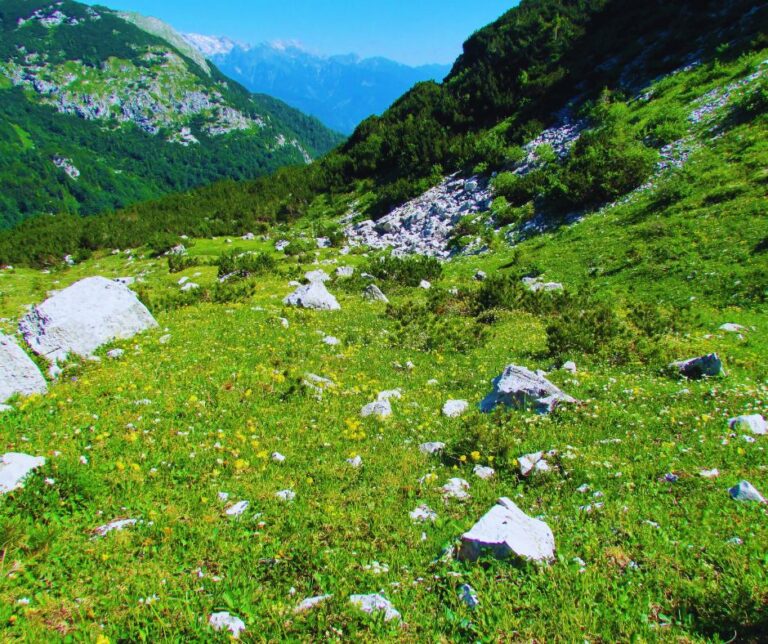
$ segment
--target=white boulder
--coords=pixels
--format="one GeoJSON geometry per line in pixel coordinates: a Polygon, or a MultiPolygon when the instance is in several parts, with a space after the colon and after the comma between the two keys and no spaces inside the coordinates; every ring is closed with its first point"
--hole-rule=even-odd
{"type": "Polygon", "coordinates": [[[730,419],[728,422],[730,428],[735,431],[742,431],[747,430],[756,435],[764,435],[768,434],[768,424],[762,415],[755,414],[753,415],[745,415],[730,419]]]}
{"type": "Polygon", "coordinates": [[[230,614],[229,612],[223,611],[210,614],[209,621],[210,626],[216,631],[220,631],[225,630],[229,631],[234,639],[238,639],[241,633],[246,630],[245,623],[239,618],[230,614]]]}
{"type": "Polygon", "coordinates": [[[554,410],[558,405],[566,403],[571,404],[578,402],[573,398],[566,394],[540,374],[536,374],[523,367],[512,365],[506,367],[503,373],[493,381],[494,389],[481,403],[481,411],[490,413],[498,404],[503,404],[509,407],[520,408],[532,408],[539,413],[548,413],[554,410]]]}
{"type": "Polygon", "coordinates": [[[13,338],[0,333],[0,404],[17,394],[24,396],[47,393],[47,386],[45,379],[37,366],[16,342],[13,338]]]}
{"type": "Polygon", "coordinates": [[[745,480],[728,490],[732,498],[738,501],[747,501],[756,502],[764,504],[768,502],[763,496],[752,484],[745,480]]]}
{"type": "Polygon", "coordinates": [[[36,457],[21,453],[5,453],[0,458],[0,495],[8,493],[16,489],[23,487],[24,480],[36,469],[43,466],[46,463],[44,457],[36,457]]]}
{"type": "Polygon", "coordinates": [[[723,374],[723,369],[722,362],[716,353],[673,363],[671,367],[677,370],[681,376],[691,379],[700,379],[706,377],[714,377],[723,374]]]}
{"type": "Polygon", "coordinates": [[[389,400],[379,400],[364,406],[361,411],[361,417],[367,417],[374,416],[380,418],[386,418],[392,415],[392,409],[389,400]]]}
{"type": "Polygon", "coordinates": [[[385,294],[381,290],[379,287],[373,284],[369,284],[363,291],[363,296],[366,300],[377,302],[388,303],[389,301],[385,294]]]}
{"type": "Polygon", "coordinates": [[[99,347],[116,339],[126,339],[146,330],[157,326],[155,319],[132,291],[123,285],[101,277],[91,277],[80,281],[54,295],[33,309],[21,320],[19,327],[26,341],[33,350],[47,359],[53,364],[66,359],[69,354],[75,354],[85,357],[91,356],[99,347]]]}
{"type": "Polygon", "coordinates": [[[307,285],[301,286],[293,293],[284,299],[283,303],[287,305],[317,310],[340,310],[341,308],[335,297],[330,293],[322,282],[315,281],[307,285]]]}
{"type": "Polygon", "coordinates": [[[450,418],[458,417],[465,413],[469,408],[469,403],[464,400],[449,400],[444,405],[442,411],[443,415],[450,418]]]}
{"type": "Polygon", "coordinates": [[[332,595],[322,595],[305,599],[292,611],[296,614],[306,613],[332,598],[332,595]]]}
{"type": "Polygon", "coordinates": [[[350,602],[362,611],[368,614],[380,613],[384,613],[384,621],[400,620],[401,616],[388,599],[379,594],[370,594],[368,595],[354,595],[350,596],[350,602]]]}
{"type": "Polygon", "coordinates": [[[498,559],[513,557],[539,562],[550,562],[554,559],[555,551],[554,535],[546,523],[528,516],[513,502],[508,498],[504,497],[463,536],[459,554],[461,560],[476,561],[484,551],[489,551],[498,559]]]}

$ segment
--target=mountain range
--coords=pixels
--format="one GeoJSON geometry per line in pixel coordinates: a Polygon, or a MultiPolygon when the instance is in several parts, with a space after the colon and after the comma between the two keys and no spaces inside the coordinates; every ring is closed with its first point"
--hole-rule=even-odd
{"type": "Polygon", "coordinates": [[[252,94],[226,77],[168,26],[157,20],[65,0],[53,3],[42,0],[4,0],[0,6],[0,226],[7,226],[36,214],[67,212],[89,215],[224,179],[252,179],[285,165],[309,163],[339,143],[343,138],[313,119],[269,96],[252,94]]]}
{"type": "Polygon", "coordinates": [[[295,42],[279,42],[245,45],[225,37],[216,37],[185,33],[185,39],[226,74],[254,92],[269,94],[310,115],[315,116],[331,129],[347,134],[351,133],[360,122],[372,115],[380,115],[399,97],[417,83],[425,81],[442,80],[450,71],[450,65],[433,64],[413,67],[380,57],[362,59],[355,55],[321,56],[308,52],[295,42]]]}

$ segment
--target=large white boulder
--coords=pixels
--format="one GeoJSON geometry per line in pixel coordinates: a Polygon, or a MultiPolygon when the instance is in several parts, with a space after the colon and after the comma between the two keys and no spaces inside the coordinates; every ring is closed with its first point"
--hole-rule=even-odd
{"type": "Polygon", "coordinates": [[[42,394],[47,391],[46,381],[37,366],[15,341],[13,338],[0,333],[0,404],[17,394],[27,396],[38,393],[42,394]]]}
{"type": "Polygon", "coordinates": [[[101,277],[91,277],[80,281],[54,295],[33,309],[21,320],[19,327],[25,339],[31,348],[54,364],[72,354],[86,357],[91,355],[101,346],[116,339],[126,339],[146,330],[157,326],[155,319],[132,291],[123,285],[101,277]]]}
{"type": "Polygon", "coordinates": [[[30,474],[34,470],[44,465],[46,460],[42,457],[36,457],[21,453],[6,453],[0,457],[0,495],[5,494],[23,486],[23,482],[30,474]]]}
{"type": "Polygon", "coordinates": [[[283,300],[283,304],[317,310],[340,310],[341,308],[335,297],[330,293],[322,282],[316,281],[300,287],[290,295],[283,300]]]}
{"type": "Polygon", "coordinates": [[[499,559],[514,557],[539,562],[549,562],[554,559],[555,549],[554,535],[546,523],[528,516],[513,502],[508,498],[504,497],[463,536],[459,554],[460,559],[476,561],[486,550],[499,559]]]}
{"type": "Polygon", "coordinates": [[[498,404],[503,404],[509,407],[520,408],[532,408],[541,413],[549,413],[557,406],[564,403],[577,403],[575,399],[565,393],[541,375],[534,373],[523,367],[512,365],[506,367],[503,373],[497,378],[493,380],[494,390],[481,402],[481,411],[490,413],[498,404]]]}

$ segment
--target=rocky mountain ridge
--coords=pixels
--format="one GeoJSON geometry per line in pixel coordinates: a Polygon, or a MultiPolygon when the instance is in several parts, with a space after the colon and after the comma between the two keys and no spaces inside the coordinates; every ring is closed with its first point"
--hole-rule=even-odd
{"type": "Polygon", "coordinates": [[[198,34],[185,34],[184,39],[212,61],[225,73],[253,91],[272,95],[317,118],[333,129],[348,134],[363,120],[372,115],[381,113],[400,96],[418,82],[442,79],[450,70],[450,65],[425,65],[413,67],[384,58],[361,58],[355,55],[320,56],[307,51],[298,44],[291,42],[277,42],[252,45],[237,42],[225,37],[206,36],[198,34]]]}

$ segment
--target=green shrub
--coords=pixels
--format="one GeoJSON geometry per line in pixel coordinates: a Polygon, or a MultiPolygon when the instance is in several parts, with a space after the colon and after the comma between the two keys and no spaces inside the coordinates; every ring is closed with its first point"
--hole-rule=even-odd
{"type": "Polygon", "coordinates": [[[437,280],[443,275],[443,267],[440,261],[435,258],[419,255],[399,257],[389,253],[372,259],[367,263],[363,272],[367,272],[381,280],[396,283],[400,285],[412,287],[418,286],[422,280],[433,281],[437,280]]]}
{"type": "Polygon", "coordinates": [[[641,133],[642,137],[653,147],[661,147],[681,139],[686,136],[689,127],[688,120],[688,116],[685,110],[679,107],[664,106],[660,111],[652,116],[645,125],[641,133]]]}
{"type": "Polygon", "coordinates": [[[386,316],[395,323],[390,339],[394,346],[403,347],[418,351],[444,351],[448,350],[464,353],[477,348],[485,339],[487,330],[472,318],[449,314],[437,314],[431,310],[430,305],[410,301],[397,305],[389,304],[386,311],[386,316]]]}
{"type": "Polygon", "coordinates": [[[146,245],[149,249],[153,257],[158,257],[163,255],[176,246],[180,244],[180,240],[179,236],[171,233],[159,232],[151,236],[146,245]]]}
{"type": "Polygon", "coordinates": [[[201,264],[199,258],[193,257],[188,255],[172,254],[167,257],[169,272],[172,273],[178,273],[201,264]]]}
{"type": "Polygon", "coordinates": [[[218,275],[220,278],[226,276],[236,276],[244,278],[254,275],[262,274],[274,271],[277,265],[273,256],[267,253],[239,253],[236,251],[231,251],[222,255],[218,261],[218,275]]]}
{"type": "Polygon", "coordinates": [[[305,238],[298,238],[291,241],[289,245],[285,250],[285,255],[292,257],[298,256],[312,251],[316,249],[316,241],[305,238]]]}
{"type": "Polygon", "coordinates": [[[746,87],[736,101],[734,107],[738,115],[748,118],[755,117],[768,112],[768,77],[763,76],[753,84],[746,87]]]}
{"type": "Polygon", "coordinates": [[[605,304],[586,300],[579,302],[574,302],[556,318],[551,321],[546,330],[548,352],[551,357],[562,361],[584,355],[605,356],[610,362],[623,363],[627,361],[626,347],[619,342],[626,334],[626,329],[614,311],[605,304]]]}
{"type": "Polygon", "coordinates": [[[642,184],[654,170],[659,153],[635,138],[629,127],[622,123],[614,123],[584,133],[574,145],[568,158],[547,187],[545,196],[550,203],[559,208],[582,208],[599,206],[627,194],[642,184]]]}

